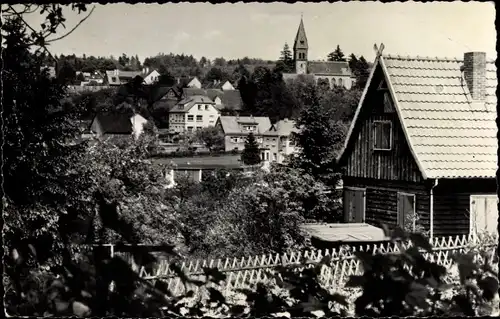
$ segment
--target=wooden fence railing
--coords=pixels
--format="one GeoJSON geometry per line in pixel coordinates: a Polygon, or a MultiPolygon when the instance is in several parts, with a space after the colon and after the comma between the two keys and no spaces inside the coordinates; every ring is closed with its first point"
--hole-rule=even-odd
{"type": "MultiPolygon", "coordinates": [[[[235,258],[203,260],[185,261],[178,264],[183,272],[193,279],[201,280],[205,279],[203,267],[217,268],[227,276],[222,288],[227,292],[235,288],[249,288],[258,282],[269,281],[270,277],[266,274],[278,266],[293,265],[301,267],[303,259],[307,260],[306,265],[312,265],[319,262],[325,256],[332,256],[329,266],[323,266],[320,278],[321,284],[329,288],[342,288],[350,276],[362,274],[362,263],[354,256],[355,248],[341,249],[339,250],[314,250],[302,252],[293,252],[281,255],[266,255],[235,258]]],[[[425,258],[449,268],[453,265],[451,254],[466,251],[475,247],[475,238],[471,236],[457,236],[455,237],[444,237],[434,238],[431,242],[433,249],[433,253],[424,253],[425,258]]],[[[148,271],[144,266],[138,267],[134,262],[130,254],[117,252],[115,254],[123,257],[133,265],[133,269],[138,272],[142,278],[149,280],[161,280],[167,283],[170,290],[173,294],[180,294],[188,290],[198,291],[197,287],[193,285],[185,287],[176,273],[171,269],[169,261],[165,259],[161,260],[148,271]]],[[[368,245],[358,250],[374,253],[398,253],[400,249],[396,243],[387,243],[386,244],[368,245]]],[[[491,258],[495,256],[496,245],[491,245],[487,247],[492,251],[491,258]]],[[[405,249],[412,245],[410,241],[400,244],[405,249]]]]}

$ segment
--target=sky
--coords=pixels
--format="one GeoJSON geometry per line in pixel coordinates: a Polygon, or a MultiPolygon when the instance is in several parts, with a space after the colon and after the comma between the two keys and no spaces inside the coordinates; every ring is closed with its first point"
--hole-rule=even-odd
{"type": "MultiPolygon", "coordinates": [[[[57,54],[67,54],[104,56],[137,55],[142,59],[162,52],[192,55],[198,59],[204,56],[211,59],[223,56],[226,60],[247,57],[277,60],[286,41],[292,47],[302,14],[309,45],[309,60],[324,60],[337,45],[347,54],[363,55],[369,62],[375,59],[374,44],[384,43],[384,54],[442,57],[463,57],[463,53],[469,51],[484,51],[490,59],[496,58],[495,8],[493,3],[469,2],[429,2],[425,3],[407,2],[385,3],[352,1],[332,3],[249,3],[225,4],[193,3],[169,4],[97,4],[93,14],[69,36],[51,44],[51,51],[57,54]]],[[[81,18],[68,11],[66,27],[69,31],[81,18]]],[[[40,23],[37,17],[28,17],[28,23],[40,23]]]]}

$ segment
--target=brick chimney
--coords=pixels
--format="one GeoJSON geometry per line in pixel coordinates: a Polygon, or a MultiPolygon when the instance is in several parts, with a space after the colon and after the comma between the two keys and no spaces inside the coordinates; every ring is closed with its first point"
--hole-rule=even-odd
{"type": "Polygon", "coordinates": [[[486,52],[468,52],[464,54],[464,63],[462,67],[463,77],[466,83],[471,94],[473,100],[480,101],[485,100],[486,92],[486,52]]]}

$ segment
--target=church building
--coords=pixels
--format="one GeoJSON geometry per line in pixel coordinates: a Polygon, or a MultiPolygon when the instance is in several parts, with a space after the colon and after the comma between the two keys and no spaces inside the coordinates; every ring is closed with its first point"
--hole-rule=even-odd
{"type": "Polygon", "coordinates": [[[311,75],[317,83],[322,82],[327,82],[332,89],[335,86],[342,86],[348,89],[352,87],[355,80],[349,67],[348,62],[334,61],[308,61],[308,55],[309,47],[302,17],[300,23],[294,43],[293,50],[295,69],[295,73],[284,73],[282,77],[286,80],[295,78],[299,75],[311,75]]]}

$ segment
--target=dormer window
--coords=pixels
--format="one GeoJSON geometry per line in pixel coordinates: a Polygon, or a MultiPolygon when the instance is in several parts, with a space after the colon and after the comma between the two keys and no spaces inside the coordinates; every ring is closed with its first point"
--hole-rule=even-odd
{"type": "Polygon", "coordinates": [[[246,126],[243,128],[247,131],[255,131],[255,126],[246,126]]]}
{"type": "Polygon", "coordinates": [[[391,121],[373,121],[373,139],[374,143],[372,148],[377,151],[388,151],[392,149],[392,125],[391,121]]]}

